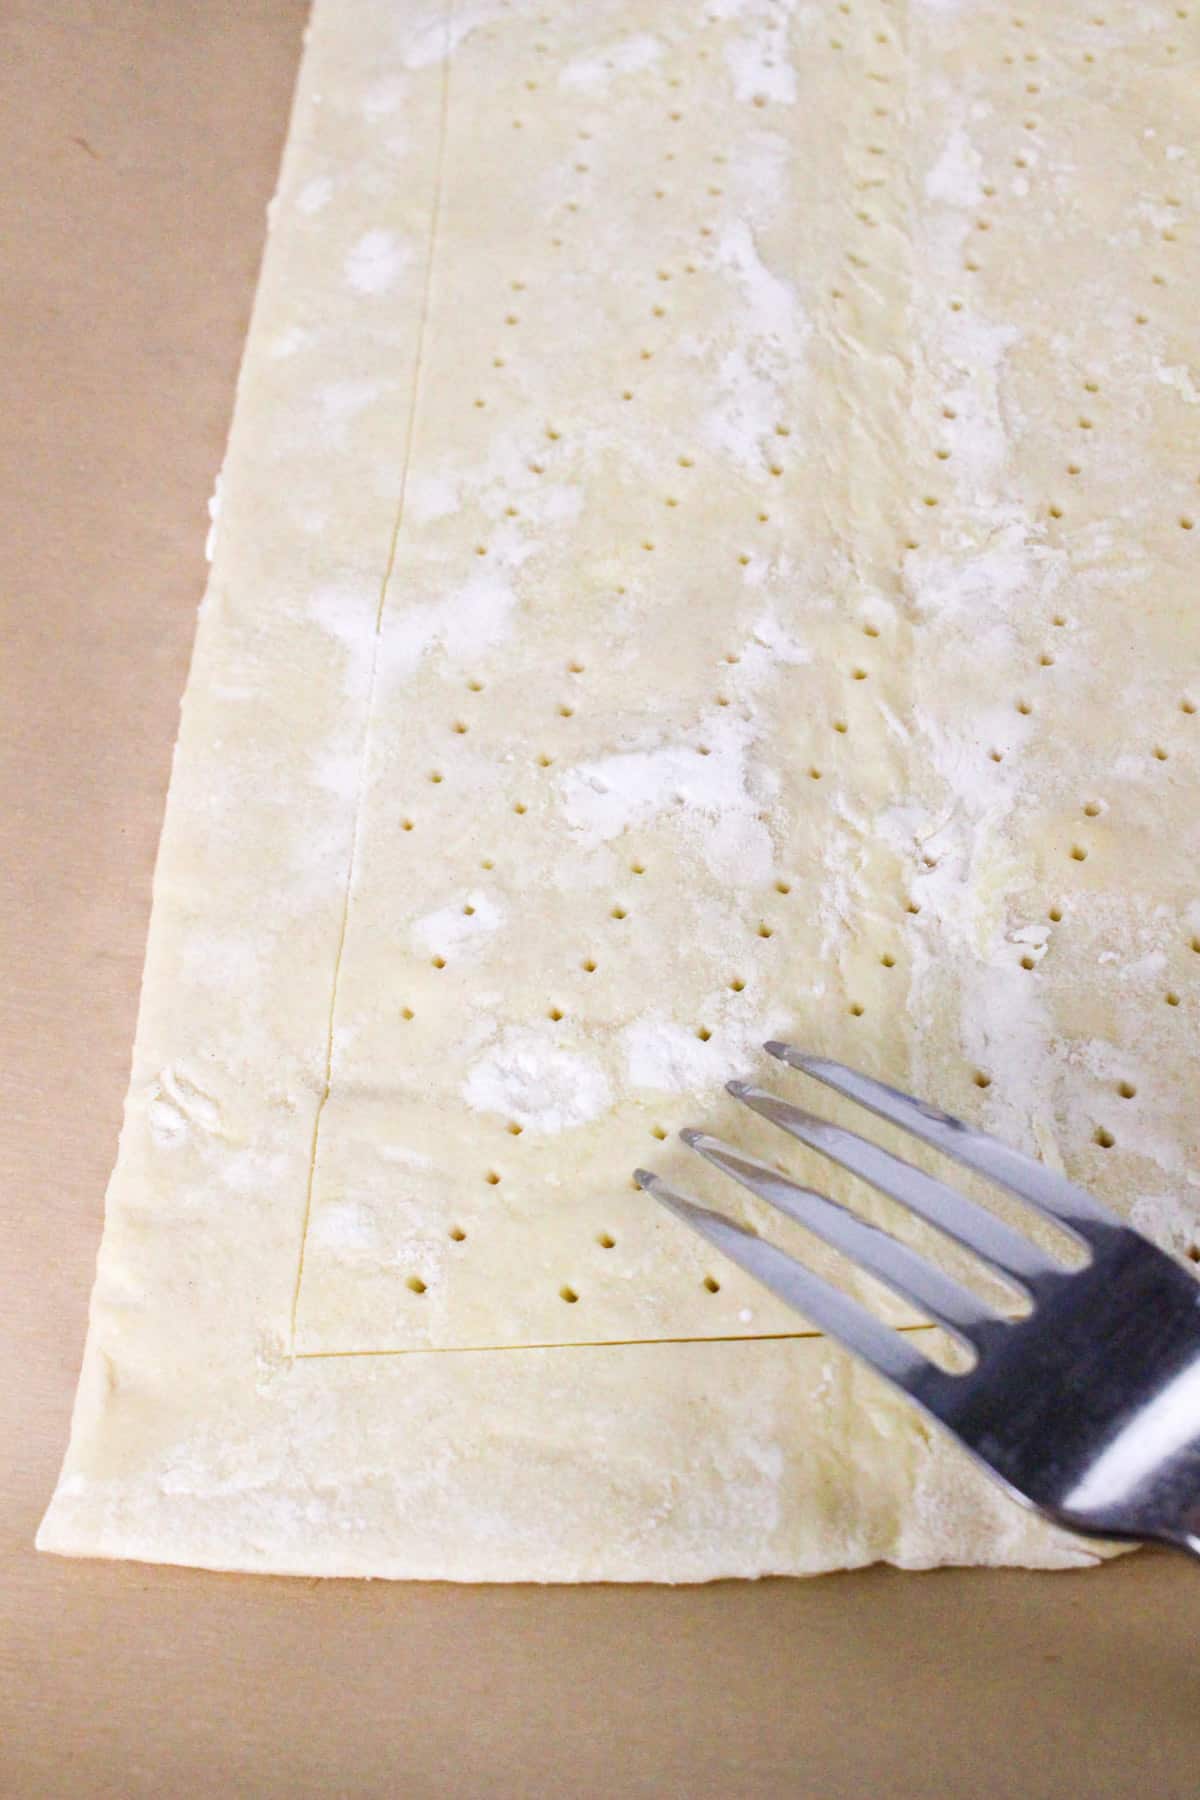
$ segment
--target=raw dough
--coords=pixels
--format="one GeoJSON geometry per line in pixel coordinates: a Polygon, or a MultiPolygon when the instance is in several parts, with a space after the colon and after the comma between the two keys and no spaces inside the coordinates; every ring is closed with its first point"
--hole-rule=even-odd
{"type": "Polygon", "coordinates": [[[71,1445],[41,1546],[235,1568],[473,1579],[692,1579],[892,1561],[1079,1564],[1094,1554],[1020,1512],[885,1390],[632,1189],[630,1169],[648,1161],[735,1209],[739,1198],[693,1170],[673,1131],[699,1119],[784,1155],[721,1091],[782,1033],[928,1092],[1066,1166],[1181,1252],[1197,1229],[1190,1025],[1200,989],[1194,862],[1196,580],[1200,371],[1188,364],[1197,99],[1176,14],[1119,4],[1102,25],[1063,5],[1022,20],[995,6],[604,3],[427,5],[321,0],[313,22],[239,394],[163,837],[127,1118],[112,1186],[71,1445]]]}

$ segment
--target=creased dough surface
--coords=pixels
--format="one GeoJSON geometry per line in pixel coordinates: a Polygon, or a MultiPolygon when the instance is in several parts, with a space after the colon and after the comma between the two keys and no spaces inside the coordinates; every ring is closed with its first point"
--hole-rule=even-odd
{"type": "Polygon", "coordinates": [[[672,1133],[700,1119],[775,1158],[786,1153],[722,1095],[727,1076],[756,1071],[762,1037],[786,1034],[917,1088],[1061,1163],[1180,1253],[1196,1241],[1196,1145],[1188,1105],[1197,996],[1195,574],[1200,389],[1186,296],[1195,279],[1195,27],[1170,9],[1045,7],[1026,21],[993,6],[607,5],[348,4],[316,6],[242,377],[163,836],[129,1102],[112,1186],[70,1451],[39,1541],[47,1548],[244,1568],[467,1579],[694,1579],[899,1561],[1083,1562],[1092,1554],[1028,1519],[885,1390],[632,1190],[629,1170],[647,1161],[736,1210],[741,1202],[691,1170],[672,1133]]]}

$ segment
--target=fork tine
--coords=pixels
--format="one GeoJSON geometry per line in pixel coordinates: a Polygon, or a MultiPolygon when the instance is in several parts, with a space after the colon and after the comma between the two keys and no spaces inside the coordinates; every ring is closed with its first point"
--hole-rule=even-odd
{"type": "Polygon", "coordinates": [[[686,1128],[680,1138],[709,1162],[856,1263],[910,1301],[935,1322],[947,1328],[972,1348],[979,1327],[999,1322],[999,1315],[967,1287],[942,1273],[924,1257],[829,1198],[797,1183],[707,1134],[686,1128]]]}
{"type": "Polygon", "coordinates": [[[832,1060],[811,1055],[787,1043],[772,1041],[763,1046],[769,1054],[837,1091],[1008,1190],[1018,1198],[1068,1227],[1087,1243],[1105,1229],[1122,1225],[1116,1215],[1080,1188],[1030,1156],[965,1123],[906,1094],[832,1060]]]}
{"type": "Polygon", "coordinates": [[[646,1192],[797,1311],[822,1332],[862,1358],[908,1394],[925,1387],[941,1373],[933,1363],[907,1345],[899,1333],[875,1319],[867,1310],[776,1247],[720,1214],[694,1204],[651,1171],[638,1169],[633,1177],[646,1192]]]}
{"type": "Polygon", "coordinates": [[[988,1263],[1030,1295],[1047,1279],[1065,1270],[1028,1239],[965,1196],[867,1139],[807,1112],[748,1082],[730,1081],[727,1090],[758,1114],[903,1204],[988,1263]]]}

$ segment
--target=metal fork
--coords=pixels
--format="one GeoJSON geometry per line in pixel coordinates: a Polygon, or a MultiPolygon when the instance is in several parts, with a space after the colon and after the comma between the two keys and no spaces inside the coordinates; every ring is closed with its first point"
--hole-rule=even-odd
{"type": "Polygon", "coordinates": [[[987,1263],[1032,1303],[1027,1316],[1009,1319],[922,1256],[837,1203],[702,1131],[684,1130],[680,1136],[702,1157],[903,1296],[968,1352],[971,1367],[950,1373],[923,1355],[914,1342],[758,1234],[685,1197],[652,1171],[636,1170],[639,1185],[828,1336],[861,1358],[952,1434],[1016,1498],[1072,1532],[1114,1539],[1153,1539],[1200,1555],[1200,1282],[1072,1182],[989,1135],[847,1066],[770,1041],[764,1050],[994,1182],[1063,1228],[1089,1253],[1085,1266],[1071,1269],[980,1205],[884,1148],[748,1082],[730,1081],[727,1090],[752,1110],[885,1193],[987,1263]]]}

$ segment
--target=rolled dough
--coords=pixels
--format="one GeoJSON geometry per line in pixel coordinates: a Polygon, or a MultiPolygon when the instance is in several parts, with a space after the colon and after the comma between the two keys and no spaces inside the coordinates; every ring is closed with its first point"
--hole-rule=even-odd
{"type": "MultiPolygon", "coordinates": [[[[668,3],[317,0],[241,381],[164,828],[127,1114],[111,1189],[71,1443],[41,1547],[244,1569],[466,1579],[701,1579],[893,1561],[1081,1564],[1095,1555],[1019,1511],[877,1382],[650,1204],[629,1179],[647,1161],[737,1211],[674,1142],[678,1125],[702,1121],[778,1158],[785,1150],[722,1095],[726,1077],[755,1070],[763,1037],[783,1034],[912,1086],[1061,1163],[1181,1254],[1198,1232],[1193,1089],[1200,911],[1194,896],[1200,385],[1187,295],[1196,287],[1194,26],[1173,9],[909,4],[668,3]]],[[[786,1164],[892,1223],[893,1214],[795,1154],[786,1164]]]]}

